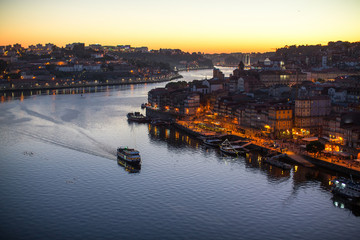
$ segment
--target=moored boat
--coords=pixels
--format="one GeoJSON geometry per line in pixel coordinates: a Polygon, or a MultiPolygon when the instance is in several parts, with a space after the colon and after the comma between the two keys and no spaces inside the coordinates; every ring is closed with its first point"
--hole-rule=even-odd
{"type": "Polygon", "coordinates": [[[131,164],[140,164],[141,162],[141,158],[139,153],[140,152],[136,150],[131,148],[125,147],[119,147],[117,150],[117,157],[121,160],[131,164]]]}
{"type": "Polygon", "coordinates": [[[222,144],[221,142],[220,148],[221,152],[225,153],[225,154],[233,156],[239,156],[237,155],[241,154],[245,153],[241,146],[236,145],[232,145],[228,140],[227,138],[222,144]]]}
{"type": "Polygon", "coordinates": [[[139,112],[134,112],[133,114],[132,112],[127,114],[127,117],[129,121],[141,122],[145,123],[146,122],[150,122],[151,119],[146,116],[145,116],[139,112]]]}
{"type": "Polygon", "coordinates": [[[360,183],[356,182],[353,181],[353,180],[341,177],[333,180],[332,181],[332,186],[333,184],[332,191],[333,193],[350,199],[356,200],[360,200],[360,183]]]}
{"type": "Polygon", "coordinates": [[[217,138],[207,138],[209,139],[205,139],[203,140],[204,144],[205,144],[212,147],[219,147],[223,141],[221,139],[217,138]]]}

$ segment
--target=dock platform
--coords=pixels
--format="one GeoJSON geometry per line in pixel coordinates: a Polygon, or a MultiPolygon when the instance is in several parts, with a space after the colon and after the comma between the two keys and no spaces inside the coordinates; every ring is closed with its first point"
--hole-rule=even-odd
{"type": "Polygon", "coordinates": [[[313,167],[316,166],[309,161],[302,157],[302,156],[295,153],[291,151],[287,151],[286,153],[287,157],[293,160],[306,167],[313,167]]]}

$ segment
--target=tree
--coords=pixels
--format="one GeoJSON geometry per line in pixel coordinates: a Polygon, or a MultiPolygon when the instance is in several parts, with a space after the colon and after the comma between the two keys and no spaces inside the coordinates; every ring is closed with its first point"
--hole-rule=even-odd
{"type": "Polygon", "coordinates": [[[8,65],[6,61],[2,60],[0,60],[0,72],[3,72],[7,69],[8,65]]]}
{"type": "Polygon", "coordinates": [[[315,155],[323,151],[325,148],[324,144],[320,143],[322,142],[317,141],[314,141],[310,142],[310,143],[306,145],[306,151],[308,151],[310,153],[314,153],[315,155]]]}
{"type": "Polygon", "coordinates": [[[166,84],[165,88],[174,89],[182,89],[187,87],[188,85],[189,84],[185,81],[179,81],[177,82],[171,82],[167,84],[166,84]]]}

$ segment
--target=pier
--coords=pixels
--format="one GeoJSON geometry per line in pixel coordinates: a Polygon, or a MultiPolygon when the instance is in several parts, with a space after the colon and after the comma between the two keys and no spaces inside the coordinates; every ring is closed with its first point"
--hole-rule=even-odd
{"type": "Polygon", "coordinates": [[[302,156],[291,151],[286,151],[285,153],[287,157],[296,162],[306,167],[315,167],[315,165],[311,163],[311,162],[307,160],[303,157],[302,156]]]}

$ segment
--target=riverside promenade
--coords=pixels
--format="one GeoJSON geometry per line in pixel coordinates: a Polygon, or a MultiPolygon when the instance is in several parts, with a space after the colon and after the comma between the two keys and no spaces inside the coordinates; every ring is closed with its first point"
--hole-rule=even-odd
{"type": "MultiPolygon", "coordinates": [[[[286,149],[281,153],[285,153],[289,159],[302,165],[311,168],[317,166],[323,167],[329,169],[346,174],[350,174],[357,177],[360,177],[360,163],[352,160],[342,160],[320,156],[313,156],[306,152],[300,150],[300,146],[291,142],[287,142],[280,147],[286,147],[286,149]]],[[[224,132],[218,132],[208,128],[206,130],[200,125],[190,121],[176,121],[175,126],[191,135],[199,138],[214,137],[219,136],[224,134],[224,132]]],[[[251,139],[253,145],[262,148],[272,151],[281,152],[279,148],[275,148],[270,146],[273,140],[264,139],[259,137],[251,136],[244,135],[244,134],[233,130],[231,134],[239,136],[245,138],[251,139]]]]}

